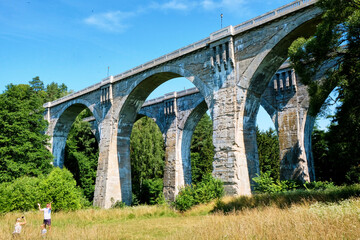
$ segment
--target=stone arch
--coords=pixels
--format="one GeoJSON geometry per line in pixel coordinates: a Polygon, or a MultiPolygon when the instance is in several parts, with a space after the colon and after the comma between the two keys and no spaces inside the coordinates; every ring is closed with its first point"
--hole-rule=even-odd
{"type": "Polygon", "coordinates": [[[77,99],[70,102],[67,102],[62,108],[57,115],[57,118],[53,125],[53,129],[49,129],[49,132],[52,137],[51,138],[52,152],[54,156],[54,166],[62,168],[64,163],[64,154],[67,137],[73,123],[75,119],[80,113],[82,111],[87,108],[91,111],[94,117],[95,117],[96,125],[99,123],[100,117],[96,112],[93,105],[86,101],[81,99],[77,99]]]}
{"type": "MultiPolygon", "coordinates": [[[[244,140],[249,170],[250,179],[259,172],[259,168],[255,129],[256,118],[260,104],[260,98],[267,87],[272,77],[287,58],[287,51],[292,42],[300,36],[307,37],[314,33],[316,28],[316,24],[322,11],[316,7],[303,14],[294,21],[290,23],[286,23],[286,26],[268,41],[246,70],[243,77],[250,79],[248,86],[248,90],[246,93],[246,101],[244,111],[244,140]]],[[[305,167],[304,160],[306,157],[303,149],[305,139],[302,140],[292,147],[298,152],[294,154],[301,157],[300,164],[298,160],[292,159],[291,162],[281,164],[280,174],[282,179],[296,179],[309,181],[313,177],[308,175],[308,170],[314,164],[311,162],[307,162],[305,167]],[[283,172],[292,172],[286,174],[283,172]]],[[[311,117],[304,113],[304,121],[302,128],[310,127],[311,117]]],[[[281,143],[281,136],[281,132],[278,139],[281,143]]],[[[296,121],[300,118],[297,116],[296,121]]],[[[281,162],[284,162],[285,157],[281,162]]]]}
{"type": "Polygon", "coordinates": [[[187,185],[191,184],[192,181],[191,164],[190,149],[192,137],[194,131],[198,123],[202,117],[206,112],[208,108],[204,100],[202,98],[201,101],[197,106],[191,113],[182,127],[183,131],[182,130],[181,145],[181,153],[182,163],[184,178],[184,183],[187,185]]]}
{"type": "MultiPolygon", "coordinates": [[[[184,68],[171,65],[165,65],[143,74],[135,81],[130,86],[128,90],[128,95],[121,105],[115,111],[115,116],[119,116],[117,128],[117,151],[118,157],[121,188],[122,201],[128,204],[131,204],[132,195],[131,180],[130,147],[130,137],[133,125],[135,121],[137,114],[150,93],[160,85],[165,82],[173,78],[180,77],[184,77],[191,81],[199,90],[207,100],[209,105],[211,101],[211,95],[212,93],[207,85],[199,78],[184,68]]],[[[166,167],[170,167],[168,163],[165,163],[166,167]]]]}

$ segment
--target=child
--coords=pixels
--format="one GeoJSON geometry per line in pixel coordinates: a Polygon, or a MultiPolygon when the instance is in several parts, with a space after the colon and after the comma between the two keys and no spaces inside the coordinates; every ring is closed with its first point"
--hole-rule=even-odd
{"type": "Polygon", "coordinates": [[[22,225],[25,225],[26,224],[26,220],[24,216],[22,216],[23,221],[21,223],[21,218],[17,218],[16,220],[15,227],[13,234],[13,237],[16,237],[20,235],[22,227],[22,225]]]}
{"type": "Polygon", "coordinates": [[[41,235],[44,239],[45,238],[47,231],[45,227],[45,224],[42,224],[41,227],[41,235]]]}

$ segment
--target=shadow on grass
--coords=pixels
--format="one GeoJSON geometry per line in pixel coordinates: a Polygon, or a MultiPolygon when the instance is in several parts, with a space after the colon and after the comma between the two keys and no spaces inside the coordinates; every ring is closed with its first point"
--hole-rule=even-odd
{"type": "Polygon", "coordinates": [[[214,208],[211,212],[222,212],[226,213],[236,211],[240,211],[246,209],[258,208],[272,206],[276,206],[280,208],[288,208],[295,204],[322,202],[337,202],[354,197],[360,197],[360,184],[355,185],[336,187],[330,189],[322,190],[297,190],[286,192],[277,193],[269,194],[257,194],[250,196],[241,196],[228,201],[222,199],[217,201],[214,208]]]}

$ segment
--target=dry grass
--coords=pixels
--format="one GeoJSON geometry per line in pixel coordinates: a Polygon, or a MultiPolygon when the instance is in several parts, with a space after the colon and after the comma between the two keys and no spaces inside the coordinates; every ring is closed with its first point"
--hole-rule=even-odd
{"type": "MultiPolygon", "coordinates": [[[[131,208],[106,210],[94,209],[82,210],[74,212],[65,212],[53,213],[53,231],[45,239],[360,239],[360,199],[352,199],[336,203],[327,204],[317,203],[310,205],[306,204],[296,205],[286,209],[281,209],[277,207],[267,207],[260,209],[250,209],[226,214],[222,213],[208,214],[214,208],[214,203],[198,206],[183,214],[177,213],[165,206],[143,206],[131,208]]],[[[38,212],[27,212],[26,215],[28,223],[23,229],[21,239],[40,239],[40,225],[42,221],[42,214],[38,212]]],[[[20,213],[10,213],[0,217],[0,239],[10,239],[16,217],[23,215],[20,213]]]]}

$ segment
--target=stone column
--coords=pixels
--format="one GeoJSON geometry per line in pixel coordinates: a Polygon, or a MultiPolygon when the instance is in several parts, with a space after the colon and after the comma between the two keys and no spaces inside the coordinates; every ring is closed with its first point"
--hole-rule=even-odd
{"type": "Polygon", "coordinates": [[[213,121],[213,141],[215,149],[215,153],[213,166],[214,168],[213,175],[217,178],[221,179],[224,183],[225,190],[227,195],[247,195],[251,194],[248,166],[245,151],[245,147],[243,135],[242,120],[240,110],[237,99],[237,87],[228,87],[218,90],[214,96],[214,106],[212,111],[213,121]]]}
{"type": "Polygon", "coordinates": [[[165,144],[165,157],[164,180],[164,195],[166,200],[173,201],[178,193],[181,186],[184,186],[184,180],[182,164],[181,157],[181,142],[179,139],[179,135],[177,114],[176,97],[171,100],[172,101],[165,102],[165,117],[167,122],[166,126],[169,126],[167,130],[164,134],[165,144]]]}
{"type": "MultiPolygon", "coordinates": [[[[296,80],[296,76],[291,69],[282,69],[282,73],[286,78],[287,83],[284,89],[274,92],[273,103],[276,109],[275,118],[273,118],[278,133],[280,153],[280,177],[282,180],[286,180],[290,179],[310,182],[315,180],[313,161],[311,146],[311,135],[315,119],[315,118],[308,114],[309,102],[309,95],[306,87],[296,80]]],[[[269,99],[269,95],[265,97],[269,99]]]]}
{"type": "Polygon", "coordinates": [[[310,116],[307,116],[307,109],[301,108],[291,107],[278,112],[278,116],[277,118],[280,153],[280,179],[285,180],[290,179],[310,182],[314,180],[315,176],[311,151],[311,133],[314,122],[314,118],[310,116]]]}
{"type": "Polygon", "coordinates": [[[218,54],[219,44],[227,48],[226,59],[222,59],[220,67],[212,66],[214,89],[212,106],[210,110],[212,115],[213,123],[213,140],[215,153],[213,165],[213,176],[220,179],[224,182],[224,187],[227,195],[247,195],[251,194],[247,156],[245,150],[245,145],[244,138],[246,131],[244,132],[243,120],[245,109],[245,96],[246,90],[239,88],[236,84],[237,71],[234,64],[234,52],[233,39],[230,37],[211,44],[210,47],[214,59],[218,54]]]}
{"type": "Polygon", "coordinates": [[[122,198],[119,171],[119,167],[116,142],[117,132],[116,122],[112,118],[107,116],[99,125],[100,130],[99,156],[97,172],[95,188],[94,199],[94,205],[103,208],[109,208],[117,201],[123,201],[126,203],[122,198]]]}

